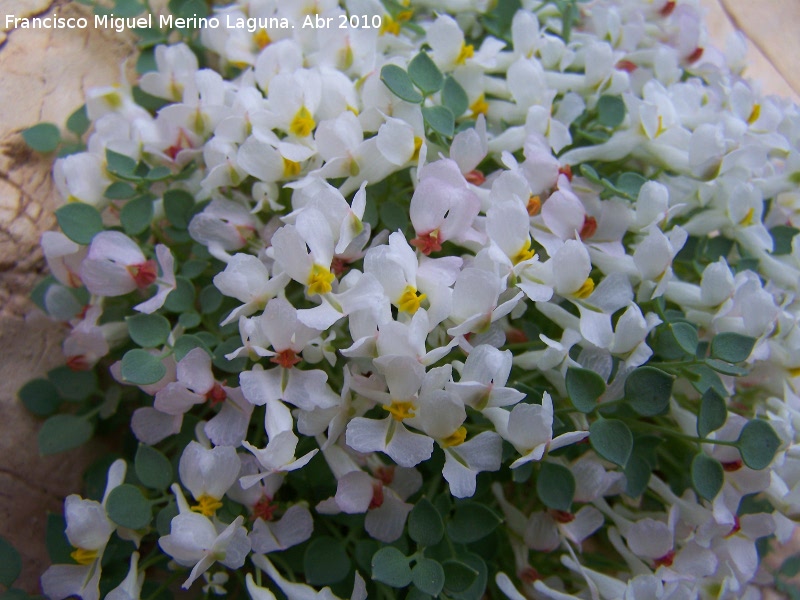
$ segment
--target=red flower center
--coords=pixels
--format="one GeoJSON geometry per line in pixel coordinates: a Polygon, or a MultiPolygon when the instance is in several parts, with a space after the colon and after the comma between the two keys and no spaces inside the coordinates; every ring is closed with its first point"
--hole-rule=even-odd
{"type": "Polygon", "coordinates": [[[674,10],[676,6],[676,1],[670,0],[661,8],[659,12],[662,17],[666,17],[670,15],[674,10]]]}
{"type": "Polygon", "coordinates": [[[637,65],[631,61],[623,59],[616,63],[616,69],[631,73],[637,69],[639,65],[637,65]]]}
{"type": "Polygon", "coordinates": [[[668,553],[661,557],[654,560],[654,564],[657,569],[660,566],[664,566],[668,567],[672,565],[675,557],[675,553],[674,550],[670,550],[668,553]]]}
{"type": "Polygon", "coordinates": [[[595,218],[591,216],[586,215],[584,219],[583,225],[579,233],[581,240],[587,239],[592,237],[595,233],[597,229],[597,222],[595,218]]]}
{"type": "Polygon", "coordinates": [[[741,459],[736,459],[738,460],[727,462],[723,462],[722,464],[724,471],[729,472],[733,472],[737,471],[743,467],[743,463],[741,459]]]}
{"type": "Polygon", "coordinates": [[[73,371],[88,371],[91,367],[88,361],[84,355],[77,355],[68,358],[66,363],[69,369],[73,371]]]}
{"type": "Polygon", "coordinates": [[[206,400],[210,402],[212,406],[219,404],[225,401],[227,397],[227,394],[224,389],[219,383],[215,382],[213,386],[206,395],[206,400]]]}
{"type": "Polygon", "coordinates": [[[378,508],[382,505],[384,501],[383,484],[380,482],[374,482],[373,485],[373,495],[369,505],[369,509],[373,509],[378,508]]]}
{"type": "Polygon", "coordinates": [[[154,283],[157,278],[157,266],[155,260],[151,259],[143,263],[128,266],[127,269],[137,286],[141,289],[147,288],[154,283]]]}
{"type": "Polygon", "coordinates": [[[559,523],[565,524],[571,522],[575,519],[575,515],[569,512],[555,509],[551,509],[550,512],[551,516],[559,523]]]}
{"type": "Polygon", "coordinates": [[[442,250],[441,242],[439,240],[439,230],[436,229],[432,231],[418,236],[410,241],[411,244],[427,256],[433,252],[442,250]]]}
{"type": "Polygon", "coordinates": [[[252,519],[262,518],[265,521],[270,521],[274,519],[274,512],[278,506],[272,503],[272,498],[266,495],[264,495],[253,507],[253,512],[252,519]]]}
{"type": "Polygon", "coordinates": [[[301,360],[292,349],[286,349],[279,352],[274,356],[270,358],[270,362],[278,364],[282,367],[288,369],[292,368],[297,363],[301,362],[301,360]]]}
{"type": "Polygon", "coordinates": [[[486,178],[482,172],[476,169],[471,171],[465,175],[466,180],[470,183],[474,185],[479,186],[484,183],[486,178]]]}

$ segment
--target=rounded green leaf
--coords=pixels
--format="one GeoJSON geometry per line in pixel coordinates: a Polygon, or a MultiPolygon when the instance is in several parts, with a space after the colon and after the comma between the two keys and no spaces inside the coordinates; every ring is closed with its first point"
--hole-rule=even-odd
{"type": "Polygon", "coordinates": [[[47,419],[43,424],[38,435],[38,443],[40,454],[49,455],[58,453],[78,447],[90,439],[93,433],[93,425],[85,419],[71,414],[58,414],[47,419]]]}
{"type": "Polygon", "coordinates": [[[137,450],[134,461],[134,466],[136,474],[142,484],[149,488],[161,490],[166,489],[173,481],[173,470],[172,465],[168,459],[158,450],[147,445],[140,443],[137,450]]]}
{"type": "Polygon", "coordinates": [[[593,371],[586,369],[574,367],[569,367],[565,379],[567,393],[573,405],[580,411],[584,413],[591,413],[597,406],[597,401],[606,389],[606,383],[600,375],[593,371]]]}
{"type": "Polygon", "coordinates": [[[575,492],[576,482],[570,470],[564,466],[553,463],[542,463],[536,482],[536,491],[541,501],[549,508],[566,512],[570,511],[575,492]]]}
{"type": "Polygon", "coordinates": [[[21,557],[14,547],[6,540],[0,537],[0,584],[7,588],[10,587],[19,576],[22,568],[21,557]]]}
{"type": "Polygon", "coordinates": [[[673,377],[665,372],[653,367],[646,366],[635,369],[625,381],[625,396],[627,401],[636,412],[643,416],[654,416],[664,413],[668,408],[672,390],[673,377]]]}
{"type": "Polygon", "coordinates": [[[88,130],[91,124],[87,114],[86,105],[84,104],[73,112],[68,118],[66,122],[66,126],[68,130],[80,137],[88,130]]]}
{"type": "Polygon", "coordinates": [[[416,90],[408,73],[397,65],[390,64],[382,67],[380,75],[381,80],[387,87],[390,91],[403,100],[413,103],[421,103],[424,97],[416,90]]]}
{"type": "Polygon", "coordinates": [[[179,313],[194,309],[195,293],[194,285],[189,280],[179,275],[176,279],[176,288],[170,292],[165,301],[164,308],[170,312],[179,313]]]}
{"type": "Polygon", "coordinates": [[[339,582],[347,576],[351,568],[351,561],[344,547],[340,541],[330,536],[322,536],[314,539],[306,549],[303,560],[306,580],[310,585],[327,585],[339,582]]]}
{"type": "Polygon", "coordinates": [[[193,348],[202,348],[211,355],[211,353],[201,339],[194,335],[188,334],[180,337],[176,342],[173,348],[175,360],[178,361],[182,360],[193,348]]]}
{"type": "Polygon", "coordinates": [[[724,399],[714,388],[709,388],[702,396],[699,409],[697,424],[697,432],[699,437],[706,438],[708,434],[720,428],[725,422],[727,418],[727,407],[724,399]]]}
{"type": "Polygon", "coordinates": [[[397,202],[389,200],[380,204],[379,213],[381,221],[386,228],[390,231],[405,230],[410,224],[408,209],[397,202]]]}
{"type": "Polygon", "coordinates": [[[625,493],[632,498],[638,498],[646,490],[651,474],[651,467],[647,460],[636,454],[632,454],[628,460],[624,470],[626,481],[626,486],[625,493]]]}
{"type": "Polygon", "coordinates": [[[126,203],[120,213],[120,220],[126,233],[133,235],[137,235],[143,232],[150,226],[153,215],[153,201],[151,196],[147,195],[143,195],[126,203]]]}
{"type": "Polygon", "coordinates": [[[25,142],[31,149],[41,153],[48,153],[54,151],[62,139],[58,127],[51,123],[40,123],[23,131],[22,135],[25,142]]]}
{"type": "Polygon", "coordinates": [[[136,190],[130,184],[123,182],[114,182],[107,187],[104,193],[104,196],[109,199],[116,200],[125,200],[134,197],[136,194],[136,190]]]}
{"type": "Polygon", "coordinates": [[[444,528],[441,517],[436,509],[428,499],[423,498],[417,502],[409,515],[408,520],[408,533],[412,540],[423,546],[432,546],[438,543],[442,539],[444,532],[444,528]]]}
{"type": "Polygon", "coordinates": [[[91,396],[97,389],[97,376],[93,370],[83,371],[77,371],[70,369],[68,366],[64,365],[48,371],[48,378],[53,385],[57,388],[60,396],[66,400],[77,402],[85,400],[91,396]]]}
{"type": "Polygon", "coordinates": [[[149,502],[142,494],[138,487],[128,484],[123,484],[114,488],[107,497],[106,510],[109,517],[113,522],[120,526],[135,530],[142,529],[148,526],[152,518],[151,506],[149,502]]]}
{"type": "Polygon", "coordinates": [[[148,385],[158,382],[166,373],[166,368],[159,358],[142,349],[135,349],[127,352],[122,358],[121,371],[123,379],[127,382],[138,385],[148,385]]]}
{"type": "Polygon", "coordinates": [[[372,579],[386,584],[395,588],[402,588],[408,586],[412,580],[412,574],[408,558],[396,548],[391,546],[387,546],[380,549],[373,555],[371,563],[372,571],[372,579]]]}
{"type": "Polygon", "coordinates": [[[468,544],[484,538],[496,528],[503,520],[486,505],[475,502],[467,501],[457,505],[453,516],[447,525],[448,537],[455,542],[468,544]]]}
{"type": "Polygon", "coordinates": [[[144,348],[151,348],[163,345],[166,342],[171,330],[170,322],[164,316],[153,314],[138,314],[126,319],[130,336],[133,341],[138,345],[144,348]]]}
{"type": "Polygon", "coordinates": [[[442,591],[445,581],[445,576],[443,567],[436,561],[428,558],[422,558],[417,563],[412,570],[412,582],[418,589],[430,595],[435,597],[442,591]]]}
{"type": "Polygon", "coordinates": [[[774,248],[772,254],[777,256],[791,254],[792,250],[793,237],[800,233],[800,229],[785,225],[779,225],[769,230],[769,232],[773,240],[773,246],[774,248]]]}
{"type": "Polygon", "coordinates": [[[443,105],[450,109],[455,117],[459,117],[466,111],[469,106],[468,96],[462,86],[452,77],[448,76],[445,80],[442,90],[442,101],[443,105]]]}
{"type": "Polygon", "coordinates": [[[692,485],[700,497],[708,501],[713,501],[721,489],[724,482],[724,471],[722,466],[719,461],[703,453],[698,453],[692,461],[690,470],[692,485]]]}
{"type": "Polygon", "coordinates": [[[106,167],[108,172],[124,179],[137,179],[135,173],[137,166],[137,162],[129,156],[116,152],[107,148],[106,151],[106,167]]]}
{"type": "Polygon", "coordinates": [[[471,587],[478,577],[479,572],[461,561],[451,559],[442,563],[445,576],[445,588],[451,593],[457,593],[465,591],[471,587]]]}
{"type": "Polygon", "coordinates": [[[678,322],[669,324],[669,328],[679,347],[686,353],[691,355],[695,355],[698,342],[698,334],[696,328],[685,322],[678,322]]]}
{"type": "Polygon", "coordinates": [[[618,177],[615,183],[616,188],[634,200],[637,199],[641,188],[647,180],[639,174],[635,172],[625,172],[618,177]]]}
{"type": "Polygon", "coordinates": [[[453,114],[450,109],[444,106],[426,106],[422,108],[422,114],[424,121],[431,129],[440,134],[450,138],[453,134],[455,129],[455,119],[453,114]]]}
{"type": "Polygon", "coordinates": [[[766,468],[772,461],[781,442],[774,430],[766,421],[756,419],[748,422],[741,431],[737,444],[744,464],[751,469],[758,470],[766,468]]]}
{"type": "Polygon", "coordinates": [[[194,197],[189,193],[183,190],[170,190],[164,193],[163,200],[164,210],[168,220],[175,227],[181,229],[187,228],[195,205],[194,197]]]}
{"type": "Polygon", "coordinates": [[[590,427],[590,433],[589,440],[594,450],[602,457],[620,466],[625,467],[630,457],[633,446],[633,436],[627,425],[622,421],[614,419],[601,419],[594,422],[590,427]]]}
{"type": "Polygon", "coordinates": [[[23,404],[29,411],[38,416],[48,416],[54,413],[58,408],[61,401],[57,389],[53,383],[45,379],[34,379],[25,384],[18,392],[18,397],[23,404]]]}
{"type": "Polygon", "coordinates": [[[422,91],[424,95],[429,95],[438,91],[442,88],[444,78],[441,72],[427,53],[423,51],[417,54],[410,62],[408,68],[408,74],[413,83],[422,91]]]}
{"type": "Polygon", "coordinates": [[[598,120],[600,124],[608,128],[614,128],[618,126],[623,122],[626,112],[625,104],[622,99],[618,96],[603,95],[598,100],[596,108],[598,113],[598,120]]]}
{"type": "Polygon", "coordinates": [[[72,202],[61,207],[55,211],[56,217],[60,228],[67,237],[78,244],[88,245],[96,234],[103,230],[103,226],[102,219],[99,212],[91,205],[80,202],[72,202]]]}
{"type": "Polygon", "coordinates": [[[752,351],[756,340],[752,337],[746,336],[731,332],[717,334],[712,340],[711,345],[711,356],[731,363],[735,363],[743,361],[747,359],[752,351]]]}

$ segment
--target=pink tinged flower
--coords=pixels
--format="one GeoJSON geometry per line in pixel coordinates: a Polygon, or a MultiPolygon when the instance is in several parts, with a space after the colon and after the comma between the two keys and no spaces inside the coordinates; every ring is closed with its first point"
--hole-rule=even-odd
{"type": "MultiPolygon", "coordinates": [[[[319,591],[306,584],[294,583],[287,580],[278,572],[265,555],[261,554],[254,554],[251,560],[256,567],[267,574],[288,600],[339,600],[338,596],[334,595],[330,588],[326,587],[319,591]]],[[[275,600],[275,596],[269,589],[256,585],[252,574],[248,573],[246,579],[248,592],[253,600],[275,600]]],[[[366,600],[367,595],[365,582],[360,574],[356,571],[353,591],[349,600],[366,600]]]]}
{"type": "Polygon", "coordinates": [[[208,517],[194,512],[190,509],[178,485],[174,483],[171,488],[177,499],[180,513],[171,520],[170,534],[159,538],[159,545],[164,552],[168,554],[180,565],[192,569],[188,578],[181,587],[187,589],[217,561],[233,570],[242,567],[250,550],[250,542],[247,536],[247,531],[243,526],[243,517],[239,516],[230,524],[220,531],[208,517]]]}
{"type": "Polygon", "coordinates": [[[42,234],[41,245],[50,271],[57,280],[68,287],[79,287],[83,285],[79,275],[80,265],[86,253],[86,249],[72,241],[61,232],[47,231],[42,234]]]}
{"type": "Polygon", "coordinates": [[[237,319],[241,316],[247,316],[266,306],[267,302],[283,290],[290,279],[284,273],[272,278],[265,264],[255,256],[249,254],[237,253],[231,258],[223,271],[214,277],[214,284],[220,292],[226,296],[235,298],[244,304],[231,312],[221,324],[225,325],[237,319]]]}
{"type": "Polygon", "coordinates": [[[105,196],[105,191],[112,182],[107,176],[101,156],[88,152],[82,152],[57,159],[53,169],[53,177],[57,188],[64,200],[69,201],[86,203],[101,209],[108,204],[108,200],[105,196]]]}
{"type": "Polygon", "coordinates": [[[490,272],[475,268],[467,268],[460,273],[455,283],[453,295],[453,305],[450,318],[457,324],[446,332],[455,337],[462,336],[470,332],[479,333],[486,331],[491,324],[511,312],[524,294],[521,291],[501,303],[500,296],[504,289],[503,283],[500,277],[490,272]]]}
{"type": "Polygon", "coordinates": [[[242,445],[251,452],[258,460],[263,470],[262,473],[240,477],[240,482],[243,488],[248,488],[274,473],[284,473],[302,468],[316,455],[319,449],[314,449],[299,458],[295,458],[295,452],[299,438],[290,430],[284,430],[274,435],[270,435],[266,448],[261,449],[257,448],[245,440],[242,445]]]}
{"type": "Polygon", "coordinates": [[[501,351],[487,344],[482,344],[475,347],[470,353],[464,365],[459,382],[450,382],[446,383],[446,389],[457,394],[463,403],[477,410],[483,410],[484,408],[514,405],[524,398],[525,394],[506,386],[512,365],[512,355],[510,351],[501,351]]]}
{"type": "Polygon", "coordinates": [[[78,371],[91,369],[99,359],[108,354],[110,347],[106,336],[111,334],[107,324],[103,326],[98,326],[97,322],[102,313],[102,306],[94,305],[87,310],[84,317],[72,330],[64,341],[63,352],[67,360],[67,365],[73,370],[78,371]]]}
{"type": "Polygon", "coordinates": [[[188,231],[194,240],[208,247],[209,251],[216,257],[226,263],[230,258],[228,252],[243,248],[259,226],[257,219],[241,204],[221,198],[216,198],[200,213],[194,216],[189,225],[188,231]]]}
{"type": "Polygon", "coordinates": [[[105,596],[105,600],[133,600],[140,597],[141,591],[145,576],[145,571],[139,573],[138,569],[139,553],[134,551],[131,555],[129,571],[125,578],[118,586],[114,588],[105,596]]]}
{"type": "Polygon", "coordinates": [[[603,514],[593,506],[584,506],[576,514],[560,511],[534,512],[529,516],[524,533],[525,544],[531,549],[548,552],[557,548],[563,537],[577,545],[590,536],[602,526],[604,522],[603,514]]]}
{"type": "Polygon", "coordinates": [[[161,270],[161,276],[155,280],[157,287],[157,293],[150,299],[135,306],[133,309],[146,314],[150,314],[162,307],[167,297],[176,287],[176,281],[174,271],[174,259],[168,247],[162,244],[157,244],[155,248],[157,260],[161,270]]]}
{"type": "Polygon", "coordinates": [[[256,519],[249,537],[253,553],[264,554],[272,552],[281,551],[304,542],[309,539],[313,531],[313,519],[308,509],[300,504],[295,504],[289,508],[279,520],[268,522],[261,518],[256,519]]]}
{"type": "Polygon", "coordinates": [[[443,468],[443,475],[449,486],[451,494],[455,497],[460,498],[470,497],[474,495],[476,488],[476,478],[478,473],[486,471],[496,471],[500,469],[502,458],[502,438],[494,432],[483,432],[464,442],[460,441],[459,431],[439,442],[445,452],[445,464],[443,468]]]}
{"type": "Polygon", "coordinates": [[[81,279],[92,294],[103,296],[120,296],[138,289],[145,289],[155,282],[157,278],[156,261],[146,259],[138,245],[123,233],[114,231],[102,231],[93,238],[86,257],[81,265],[80,272],[81,279]]]}
{"type": "Polygon", "coordinates": [[[213,516],[218,508],[222,506],[221,499],[238,478],[240,467],[240,461],[234,448],[230,446],[219,446],[212,448],[207,448],[197,442],[193,441],[187,445],[182,454],[179,464],[179,473],[182,484],[191,492],[198,504],[190,508],[208,517],[213,516]]]}

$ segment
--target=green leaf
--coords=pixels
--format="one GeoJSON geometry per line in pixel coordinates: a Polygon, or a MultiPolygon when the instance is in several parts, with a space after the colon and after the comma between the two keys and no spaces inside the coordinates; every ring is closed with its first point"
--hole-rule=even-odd
{"type": "Polygon", "coordinates": [[[67,366],[63,365],[48,372],[48,378],[58,390],[60,396],[66,400],[77,402],[85,400],[91,396],[97,389],[97,378],[94,370],[84,371],[74,371],[67,366]]]}
{"type": "Polygon", "coordinates": [[[224,298],[217,288],[212,284],[202,289],[200,295],[199,300],[201,312],[204,314],[209,314],[217,311],[220,307],[224,298]]]}
{"type": "Polygon", "coordinates": [[[442,101],[443,105],[450,109],[455,117],[462,116],[469,106],[468,96],[462,86],[451,76],[446,76],[442,90],[442,101]]]}
{"type": "Polygon", "coordinates": [[[413,83],[427,96],[440,90],[444,82],[444,78],[441,72],[426,52],[422,51],[415,56],[410,62],[408,66],[408,74],[413,83]]]}
{"type": "Polygon", "coordinates": [[[166,342],[171,330],[170,322],[164,316],[153,314],[139,314],[126,318],[129,333],[132,340],[138,345],[144,348],[152,348],[163,345],[166,342]]]}
{"type": "Polygon", "coordinates": [[[202,319],[198,312],[190,311],[181,314],[178,319],[178,324],[186,330],[192,329],[200,324],[202,319]]]}
{"type": "Polygon", "coordinates": [[[443,562],[442,564],[445,576],[445,588],[452,593],[458,593],[466,590],[472,586],[479,574],[477,570],[460,561],[451,559],[443,562]]]}
{"type": "Polygon", "coordinates": [[[470,501],[457,504],[453,517],[447,524],[447,535],[454,542],[468,544],[484,538],[496,528],[503,520],[486,505],[470,501]]]}
{"type": "Polygon", "coordinates": [[[478,572],[478,575],[472,584],[464,591],[452,594],[453,600],[481,600],[484,596],[488,580],[488,569],[484,560],[478,555],[474,553],[459,554],[458,560],[478,572]]]}
{"type": "Polygon", "coordinates": [[[769,230],[769,232],[773,240],[773,250],[772,254],[776,256],[791,254],[792,250],[792,243],[794,236],[800,233],[800,229],[794,227],[783,225],[779,225],[769,230]]]}
{"type": "Polygon", "coordinates": [[[129,184],[124,182],[114,182],[106,188],[104,195],[106,198],[114,200],[125,200],[131,198],[136,195],[136,189],[129,184]]]}
{"type": "Polygon", "coordinates": [[[581,175],[590,181],[597,184],[601,184],[602,180],[596,170],[587,163],[584,163],[579,166],[579,171],[581,175]]]}
{"type": "Polygon", "coordinates": [[[408,520],[408,533],[412,540],[423,546],[432,546],[437,544],[442,539],[444,532],[444,528],[441,517],[436,509],[430,501],[426,498],[422,498],[416,504],[409,515],[408,520]]]}
{"type": "Polygon", "coordinates": [[[21,557],[14,547],[7,541],[0,536],[0,584],[8,588],[14,583],[19,576],[22,568],[21,557]]]}
{"type": "Polygon", "coordinates": [[[137,385],[148,385],[158,382],[166,373],[166,368],[159,358],[142,349],[129,350],[122,358],[121,367],[122,378],[127,382],[137,385]]]}
{"type": "Polygon", "coordinates": [[[83,135],[90,127],[91,123],[88,117],[85,104],[84,104],[73,112],[67,119],[66,124],[67,129],[79,137],[83,135]]]}
{"type": "Polygon", "coordinates": [[[123,207],[120,213],[120,220],[126,233],[133,235],[137,235],[144,232],[150,226],[153,216],[153,203],[152,198],[148,195],[142,195],[126,203],[123,207]]]}
{"type": "Polygon", "coordinates": [[[626,108],[622,99],[618,96],[603,95],[599,99],[597,103],[596,109],[598,113],[598,122],[605,127],[610,128],[616,128],[623,122],[626,112],[626,108]]]}
{"type": "Polygon", "coordinates": [[[755,419],[748,422],[741,431],[737,444],[744,464],[751,469],[758,470],[766,468],[772,461],[777,450],[782,442],[771,426],[764,420],[755,419]]]}
{"type": "Polygon", "coordinates": [[[633,446],[633,439],[631,431],[624,422],[614,419],[600,419],[591,424],[589,440],[594,450],[602,457],[624,468],[629,460],[633,446]]]}
{"type": "Polygon", "coordinates": [[[53,383],[45,379],[35,379],[26,383],[18,392],[18,397],[23,404],[29,411],[38,416],[48,416],[56,412],[61,402],[57,389],[53,383]]]}
{"type": "Polygon", "coordinates": [[[728,394],[718,374],[714,372],[711,368],[704,364],[697,364],[684,368],[683,372],[692,385],[699,393],[703,394],[709,389],[713,389],[721,395],[728,394]]]}
{"type": "Polygon", "coordinates": [[[190,259],[181,265],[180,275],[190,280],[191,280],[201,275],[209,265],[209,261],[194,259],[190,259]]]}
{"type": "Polygon", "coordinates": [[[606,383],[600,375],[593,371],[586,369],[574,367],[569,367],[565,378],[567,393],[572,403],[580,412],[589,413],[597,408],[597,401],[606,389],[606,383]]]}
{"type": "Polygon", "coordinates": [[[651,473],[651,467],[648,461],[634,453],[629,458],[624,470],[626,481],[626,486],[625,493],[632,498],[637,498],[643,494],[646,489],[650,479],[651,473]]]}
{"type": "Polygon", "coordinates": [[[677,322],[675,323],[670,323],[668,327],[680,348],[690,355],[695,355],[698,342],[698,336],[697,329],[691,325],[685,322],[677,322]]]}
{"type": "Polygon", "coordinates": [[[142,13],[146,7],[138,0],[116,0],[113,9],[114,16],[125,17],[134,17],[142,13]]]}
{"type": "Polygon", "coordinates": [[[247,359],[246,353],[232,360],[229,360],[224,356],[231,353],[241,346],[241,340],[238,335],[227,339],[218,345],[214,350],[212,361],[214,366],[228,373],[238,374],[246,369],[247,359]]]}
{"type": "Polygon", "coordinates": [[[109,518],[115,523],[120,526],[135,530],[146,528],[152,519],[151,504],[142,494],[138,487],[128,484],[122,484],[111,490],[106,503],[106,510],[109,518]]]}
{"type": "Polygon", "coordinates": [[[176,502],[170,501],[167,505],[158,512],[156,516],[156,529],[160,537],[170,534],[171,530],[171,520],[180,513],[179,512],[176,502]]]}
{"type": "Polygon", "coordinates": [[[168,167],[164,166],[156,166],[149,171],[145,177],[146,180],[153,182],[158,181],[162,181],[172,176],[172,171],[168,167]]]}
{"type": "Polygon", "coordinates": [[[93,426],[88,420],[71,414],[60,414],[49,417],[43,424],[38,435],[38,443],[40,455],[50,455],[55,454],[78,447],[90,439],[93,433],[93,426]]]}
{"type": "Polygon", "coordinates": [[[65,564],[71,561],[70,553],[72,552],[72,548],[65,533],[66,527],[66,521],[64,517],[58,514],[49,513],[47,516],[45,541],[48,555],[52,564],[65,564]]]}
{"type": "Polygon", "coordinates": [[[174,357],[176,361],[181,361],[193,348],[202,348],[211,355],[210,351],[200,338],[194,335],[188,334],[180,337],[176,342],[173,348],[174,352],[174,357]]]}
{"type": "Polygon", "coordinates": [[[313,539],[306,549],[303,558],[304,571],[307,582],[312,585],[327,585],[339,582],[347,576],[351,568],[351,561],[341,541],[329,536],[322,536],[313,539]]]}
{"type": "Polygon", "coordinates": [[[444,106],[433,106],[429,107],[425,106],[421,110],[424,121],[431,129],[440,134],[450,138],[453,135],[455,127],[455,121],[453,113],[450,109],[444,106]]]}
{"type": "Polygon", "coordinates": [[[800,554],[796,554],[785,559],[778,571],[779,574],[785,577],[790,578],[794,577],[800,573],[800,554]]]}
{"type": "Polygon", "coordinates": [[[174,227],[181,229],[186,229],[191,219],[193,210],[195,205],[194,196],[183,190],[168,190],[163,197],[164,210],[167,218],[174,227]]]}
{"type": "Polygon", "coordinates": [[[731,332],[717,334],[712,340],[711,345],[711,356],[731,363],[742,362],[748,358],[756,342],[755,338],[731,332]]]}
{"type": "Polygon", "coordinates": [[[734,376],[738,377],[747,374],[748,370],[747,369],[718,359],[708,358],[703,362],[711,368],[719,373],[726,375],[734,376]]]}
{"type": "Polygon", "coordinates": [[[698,436],[702,438],[707,438],[708,434],[720,428],[725,422],[727,418],[727,408],[724,398],[719,394],[713,388],[709,388],[702,396],[698,413],[697,430],[698,436]]]}
{"type": "Polygon", "coordinates": [[[402,206],[397,202],[391,200],[380,203],[379,212],[381,221],[388,230],[393,232],[399,230],[404,231],[410,224],[409,214],[407,208],[402,206]]]}
{"type": "Polygon", "coordinates": [[[635,201],[637,199],[641,188],[648,180],[637,173],[633,172],[624,172],[616,180],[615,188],[635,201]]]}
{"type": "Polygon", "coordinates": [[[35,151],[42,153],[48,153],[54,151],[62,139],[58,127],[51,123],[41,123],[24,130],[23,129],[22,135],[25,142],[29,147],[35,151]]]}
{"type": "Polygon", "coordinates": [[[195,293],[195,289],[191,281],[179,275],[176,279],[176,288],[169,293],[164,304],[164,308],[170,312],[179,313],[194,309],[195,293]]]}
{"type": "Polygon", "coordinates": [[[138,179],[135,173],[137,166],[137,162],[133,159],[126,155],[115,152],[107,148],[106,151],[106,167],[108,172],[125,179],[138,179]]]}
{"type": "Polygon", "coordinates": [[[629,375],[625,382],[625,397],[627,401],[636,412],[643,416],[655,416],[663,413],[668,409],[673,385],[673,377],[665,372],[653,367],[645,366],[636,369],[629,375]]]}
{"type": "Polygon", "coordinates": [[[372,571],[372,579],[380,582],[395,588],[403,588],[409,585],[412,580],[412,572],[410,567],[408,558],[396,548],[391,546],[387,546],[382,548],[373,555],[371,563],[372,571]]]}
{"type": "Polygon", "coordinates": [[[692,461],[690,470],[692,485],[700,497],[710,502],[715,498],[721,489],[724,482],[724,471],[722,466],[719,461],[703,453],[698,453],[692,461]]]}
{"type": "Polygon", "coordinates": [[[140,443],[137,450],[134,461],[134,466],[136,474],[142,484],[149,488],[160,490],[166,489],[173,481],[173,469],[169,460],[158,450],[150,446],[140,443]]]}
{"type": "Polygon", "coordinates": [[[445,579],[445,575],[443,567],[436,561],[428,558],[421,558],[413,568],[411,574],[413,584],[420,590],[431,596],[438,596],[444,587],[445,579]]]}
{"type": "Polygon", "coordinates": [[[413,103],[421,103],[424,97],[416,90],[408,73],[403,69],[396,65],[389,64],[382,67],[380,76],[381,80],[387,87],[390,91],[403,100],[413,103]]]}
{"type": "Polygon", "coordinates": [[[543,463],[536,481],[536,488],[537,494],[543,503],[549,508],[570,513],[576,485],[574,477],[569,469],[561,465],[553,463],[543,463]]]}
{"type": "Polygon", "coordinates": [[[91,205],[80,202],[72,202],[61,207],[55,211],[59,226],[66,236],[73,241],[79,244],[88,245],[94,236],[103,230],[103,226],[102,219],[99,212],[91,205]]]}

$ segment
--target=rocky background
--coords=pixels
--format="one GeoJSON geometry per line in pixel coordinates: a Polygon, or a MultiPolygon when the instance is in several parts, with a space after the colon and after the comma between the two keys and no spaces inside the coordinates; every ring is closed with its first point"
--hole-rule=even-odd
{"type": "MultiPolygon", "coordinates": [[[[18,132],[43,120],[60,124],[81,104],[88,88],[119,82],[136,53],[134,43],[129,36],[105,30],[26,30],[4,31],[0,28],[0,416],[0,457],[0,535],[10,541],[23,556],[23,575],[14,585],[31,592],[39,591],[38,578],[49,563],[45,547],[46,512],[61,512],[64,496],[81,491],[81,476],[86,465],[105,450],[101,442],[53,457],[39,457],[36,440],[39,423],[16,400],[16,390],[31,378],[38,377],[61,363],[60,345],[64,330],[41,314],[28,299],[29,292],[47,271],[38,243],[41,232],[56,227],[53,212],[60,200],[50,178],[52,160],[28,151],[18,132]]],[[[800,100],[800,71],[794,68],[793,60],[800,56],[800,2],[792,0],[700,0],[708,9],[709,27],[717,45],[724,47],[726,37],[736,29],[744,30],[750,41],[748,75],[762,81],[764,91],[800,100]]],[[[91,16],[91,10],[81,4],[56,0],[0,0],[1,28],[6,14],[38,17],[57,11],[60,16],[91,16]]]]}

